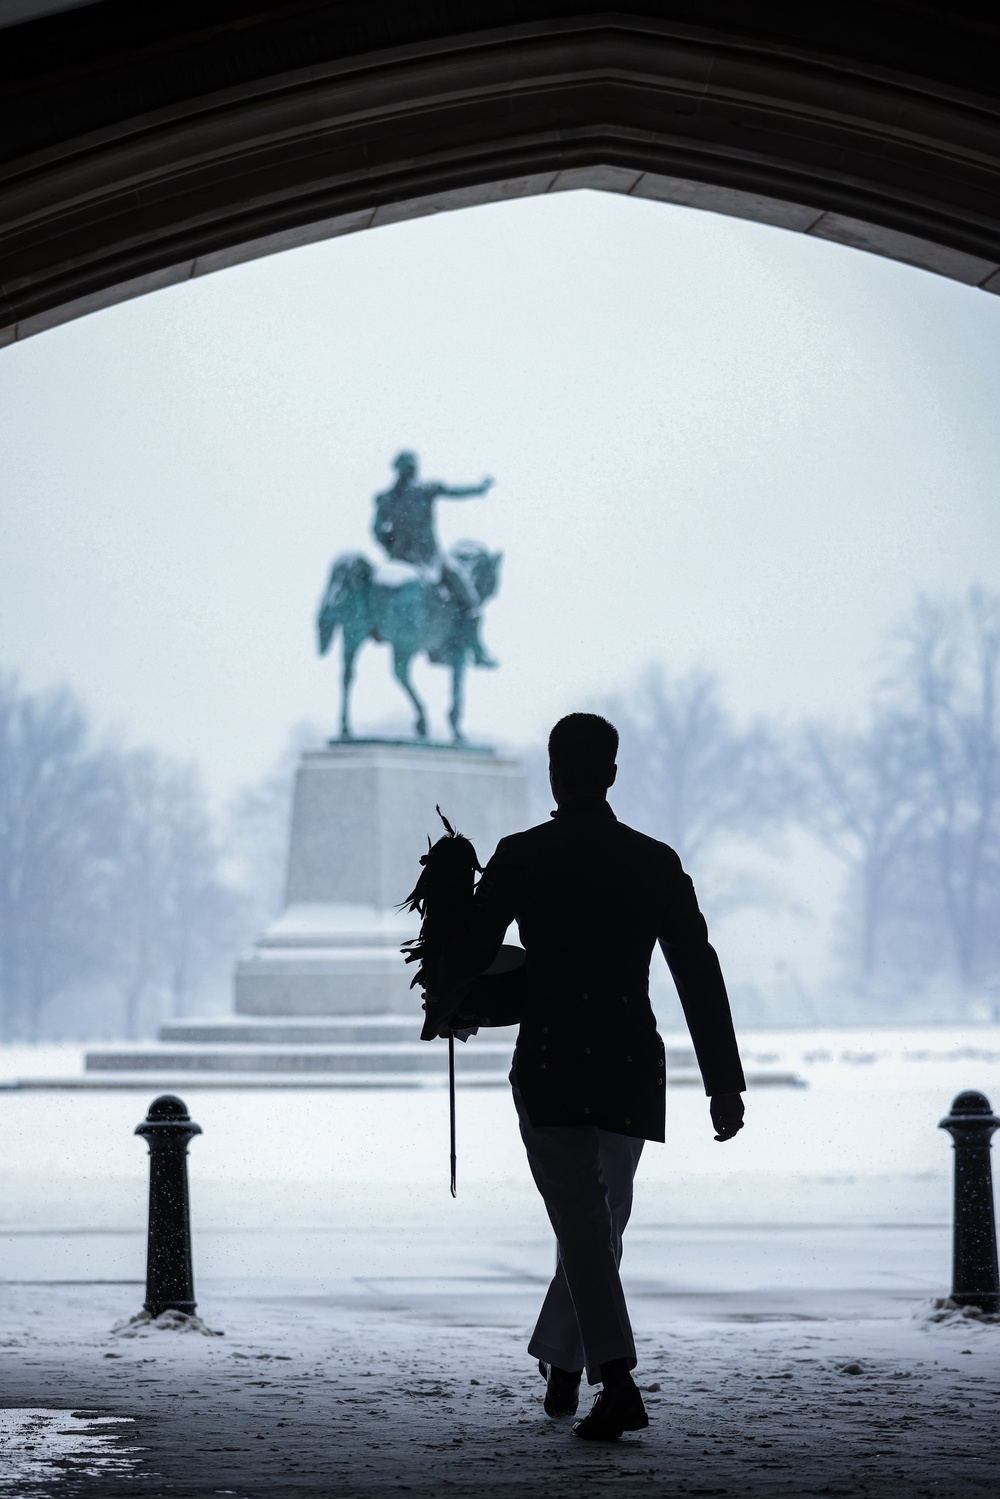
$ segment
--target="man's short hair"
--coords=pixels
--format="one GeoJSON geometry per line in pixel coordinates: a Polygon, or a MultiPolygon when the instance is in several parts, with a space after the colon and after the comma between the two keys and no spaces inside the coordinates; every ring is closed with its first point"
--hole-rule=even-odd
{"type": "Polygon", "coordinates": [[[578,712],[565,716],[554,727],[549,735],[548,748],[550,762],[565,784],[574,789],[602,791],[608,786],[614,769],[619,743],[619,733],[608,720],[598,714],[578,712]]]}

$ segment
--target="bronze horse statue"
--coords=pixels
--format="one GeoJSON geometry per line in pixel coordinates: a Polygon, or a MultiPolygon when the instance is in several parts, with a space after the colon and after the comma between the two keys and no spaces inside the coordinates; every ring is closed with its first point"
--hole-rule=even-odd
{"type": "Polygon", "coordinates": [[[416,710],[415,735],[422,740],[428,735],[427,712],[409,677],[412,659],[422,650],[430,661],[452,669],[452,698],[448,717],[455,743],[462,743],[461,722],[464,705],[464,674],[475,644],[479,608],[497,592],[502,552],[491,553],[477,542],[460,542],[446,554],[451,569],[459,570],[474,610],[450,588],[442,569],[392,561],[375,565],[362,553],[345,553],[335,560],[317,618],[319,654],[327,654],[339,625],[343,636],[341,737],[351,738],[349,703],[357,653],[367,639],[388,643],[393,650],[393,673],[416,710]]]}

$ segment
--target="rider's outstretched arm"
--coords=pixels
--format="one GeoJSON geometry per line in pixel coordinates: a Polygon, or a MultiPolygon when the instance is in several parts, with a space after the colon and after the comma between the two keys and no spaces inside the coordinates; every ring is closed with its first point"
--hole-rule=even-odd
{"type": "Polygon", "coordinates": [[[495,482],[492,477],[487,477],[477,486],[449,486],[441,485],[438,491],[439,497],[458,498],[478,497],[488,492],[495,482]]]}

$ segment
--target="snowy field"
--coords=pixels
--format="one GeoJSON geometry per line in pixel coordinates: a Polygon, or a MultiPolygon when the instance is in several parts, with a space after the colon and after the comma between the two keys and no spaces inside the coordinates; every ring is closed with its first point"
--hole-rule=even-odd
{"type": "MultiPolygon", "coordinates": [[[[447,1196],[447,1102],[443,1090],[189,1090],[188,1106],[205,1133],[191,1145],[190,1170],[200,1276],[283,1272],[304,1277],[355,1273],[356,1244],[365,1241],[364,1268],[386,1233],[396,1263],[401,1240],[419,1257],[426,1236],[456,1255],[476,1257],[497,1235],[533,1239],[543,1220],[528,1179],[507,1088],[459,1091],[459,1200],[447,1196]],[[237,1232],[242,1237],[236,1263],[225,1245],[237,1232]]],[[[669,1091],[666,1145],[648,1145],[640,1169],[631,1259],[647,1235],[654,1258],[657,1233],[738,1229],[767,1235],[794,1228],[836,1233],[859,1227],[919,1230],[930,1238],[950,1222],[950,1138],[935,1127],[961,1089],[979,1087],[1000,1107],[1000,1026],[962,1029],[776,1032],[743,1035],[746,1068],[770,1067],[796,1073],[808,1087],[758,1089],[747,1094],[747,1127],[735,1141],[721,1146],[712,1139],[705,1098],[695,1087],[669,1091]]],[[[53,1241],[51,1251],[27,1250],[36,1271],[51,1259],[53,1275],[70,1273],[56,1246],[60,1234],[92,1234],[106,1276],[141,1272],[143,1258],[125,1245],[145,1223],[146,1148],[132,1133],[150,1100],[144,1092],[0,1091],[0,1226],[5,1230],[3,1276],[19,1276],[18,1241],[36,1235],[53,1241]]],[[[80,1051],[72,1048],[7,1048],[0,1052],[0,1078],[80,1070],[80,1051]]],[[[758,1268],[766,1283],[768,1255],[758,1268]]]]}
{"type": "MultiPolygon", "coordinates": [[[[459,1198],[448,1196],[447,1098],[443,1090],[190,1092],[186,1101],[204,1133],[191,1144],[192,1221],[199,1311],[224,1339],[162,1333],[131,1341],[110,1335],[112,1324],[136,1311],[143,1297],[146,1147],[133,1133],[149,1101],[144,1093],[0,1091],[0,1270],[7,1306],[0,1364],[0,1405],[38,1410],[9,1416],[0,1441],[12,1464],[0,1495],[133,1492],[136,1473],[155,1494],[520,1494],[542,1474],[541,1494],[654,1492],[751,1494],[1000,1492],[992,1454],[1000,1383],[1000,1327],[962,1319],[928,1320],[932,1299],[949,1290],[952,1149],[939,1123],[957,1092],[976,1087],[1000,1105],[1000,1026],[962,1029],[770,1032],[742,1037],[747,1065],[795,1071],[809,1086],[748,1093],[746,1130],[725,1146],[712,1141],[705,1098],[693,1087],[669,1092],[667,1144],[645,1150],[624,1267],[653,1423],[649,1432],[598,1455],[542,1416],[524,1344],[553,1256],[548,1223],[530,1185],[506,1089],[470,1089],[459,1094],[459,1198]],[[82,1411],[77,1459],[45,1469],[45,1431],[58,1448],[69,1409],[82,1411]],[[99,1416],[129,1417],[130,1426],[87,1426],[99,1416]],[[198,1462],[180,1435],[197,1430],[198,1462]]],[[[79,1054],[7,1050],[0,1064],[7,1078],[78,1067],[79,1054]]]]}

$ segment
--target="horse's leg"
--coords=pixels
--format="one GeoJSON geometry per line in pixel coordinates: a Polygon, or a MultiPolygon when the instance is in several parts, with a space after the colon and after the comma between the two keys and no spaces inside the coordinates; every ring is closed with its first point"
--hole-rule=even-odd
{"type": "Polygon", "coordinates": [[[452,702],[448,717],[452,729],[454,741],[458,743],[463,742],[464,737],[461,731],[461,721],[464,710],[464,691],[465,651],[463,650],[452,658],[452,702]]]}
{"type": "Polygon", "coordinates": [[[341,715],[341,737],[346,739],[351,737],[349,708],[350,694],[354,679],[356,656],[364,637],[347,628],[343,634],[342,710],[341,715]]]}
{"type": "Polygon", "coordinates": [[[415,733],[418,738],[427,738],[427,719],[424,705],[412,686],[409,677],[409,669],[412,655],[404,652],[398,645],[393,648],[394,674],[416,710],[417,716],[415,726],[415,733]]]}

